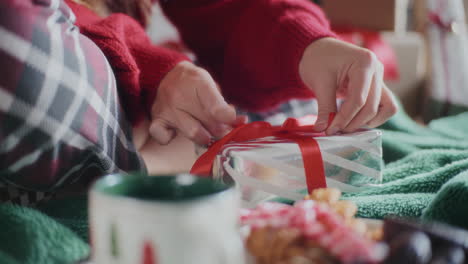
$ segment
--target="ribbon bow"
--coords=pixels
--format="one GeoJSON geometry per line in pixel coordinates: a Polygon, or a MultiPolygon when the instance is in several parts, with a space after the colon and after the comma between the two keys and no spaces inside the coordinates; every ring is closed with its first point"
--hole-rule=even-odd
{"type": "MultiPolygon", "coordinates": [[[[280,126],[272,126],[269,122],[258,121],[236,127],[232,131],[209,147],[209,149],[201,156],[197,160],[191,169],[191,173],[197,175],[211,175],[213,164],[216,156],[220,151],[224,145],[231,143],[242,142],[272,136],[291,140],[298,144],[302,155],[308,191],[311,192],[313,189],[326,187],[326,182],[322,157],[319,146],[314,137],[326,136],[323,132],[320,133],[314,132],[314,125],[300,125],[298,120],[293,118],[289,118],[280,126]]],[[[330,113],[329,118],[329,125],[333,119],[335,113],[330,113]]]]}

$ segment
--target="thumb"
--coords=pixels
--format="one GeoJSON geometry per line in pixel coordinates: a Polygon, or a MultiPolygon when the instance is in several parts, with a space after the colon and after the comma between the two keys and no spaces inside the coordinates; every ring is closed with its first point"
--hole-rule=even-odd
{"type": "Polygon", "coordinates": [[[327,92],[317,94],[318,112],[317,120],[314,127],[315,131],[320,132],[326,130],[329,124],[329,121],[330,113],[336,113],[337,109],[336,98],[336,94],[333,89],[330,89],[326,91],[327,92]]]}
{"type": "Polygon", "coordinates": [[[156,118],[151,124],[149,128],[149,132],[150,134],[159,144],[164,145],[168,144],[176,135],[175,130],[170,127],[169,127],[167,123],[163,121],[163,119],[156,118]]]}

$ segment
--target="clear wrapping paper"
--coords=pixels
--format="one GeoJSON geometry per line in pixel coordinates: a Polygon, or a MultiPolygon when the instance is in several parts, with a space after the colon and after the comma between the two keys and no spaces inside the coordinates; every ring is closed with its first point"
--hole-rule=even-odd
{"type": "MultiPolygon", "coordinates": [[[[213,166],[213,177],[227,183],[235,182],[241,190],[244,207],[251,207],[265,201],[280,197],[295,201],[302,199],[307,192],[307,187],[302,155],[299,146],[294,142],[283,138],[267,137],[244,142],[226,144],[216,157],[213,166]]],[[[344,192],[358,192],[364,188],[377,185],[382,182],[382,170],[383,166],[381,140],[381,130],[365,130],[353,133],[329,136],[314,137],[319,146],[324,166],[327,186],[337,188],[344,192]]]]}

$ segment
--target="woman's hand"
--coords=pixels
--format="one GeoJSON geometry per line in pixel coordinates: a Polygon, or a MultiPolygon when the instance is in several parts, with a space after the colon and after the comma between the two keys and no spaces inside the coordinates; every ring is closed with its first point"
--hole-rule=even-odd
{"type": "Polygon", "coordinates": [[[161,144],[167,144],[175,137],[176,131],[200,145],[205,145],[209,143],[212,137],[221,137],[229,131],[234,124],[245,122],[245,117],[236,117],[236,113],[234,108],[226,103],[219,90],[215,82],[207,71],[187,61],[177,64],[164,78],[160,84],[155,101],[152,108],[151,116],[150,133],[155,140],[161,144]]]}
{"type": "Polygon", "coordinates": [[[299,66],[299,72],[303,82],[315,93],[318,103],[318,117],[315,128],[319,131],[326,130],[326,134],[334,134],[338,132],[351,132],[365,126],[375,127],[383,123],[396,113],[397,109],[392,93],[385,85],[383,81],[383,66],[373,53],[366,49],[331,38],[324,38],[314,42],[306,48],[299,66]],[[342,94],[344,101],[337,113],[336,98],[342,94]],[[336,112],[335,119],[327,129],[329,112],[336,112]]]}

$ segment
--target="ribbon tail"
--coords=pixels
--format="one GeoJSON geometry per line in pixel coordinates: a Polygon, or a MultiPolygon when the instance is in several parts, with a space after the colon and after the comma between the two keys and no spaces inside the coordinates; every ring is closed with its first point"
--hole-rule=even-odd
{"type": "Polygon", "coordinates": [[[202,157],[198,158],[191,168],[190,173],[191,174],[203,177],[208,177],[211,175],[212,169],[213,164],[211,156],[204,156],[206,157],[200,156],[202,157]]]}
{"type": "Polygon", "coordinates": [[[190,171],[190,175],[191,174],[204,177],[210,177],[212,174],[212,170],[214,162],[215,159],[221,149],[225,143],[226,143],[230,140],[233,133],[229,137],[227,136],[221,140],[215,143],[203,154],[196,160],[192,167],[190,171]]]}
{"type": "Polygon", "coordinates": [[[292,138],[298,145],[302,153],[304,169],[308,191],[310,194],[314,189],[327,187],[323,161],[320,148],[316,140],[312,138],[292,138]]]}
{"type": "Polygon", "coordinates": [[[225,144],[229,143],[242,128],[247,127],[244,125],[234,129],[224,137],[220,140],[216,142],[203,154],[197,159],[190,170],[190,174],[196,175],[204,177],[210,177],[212,174],[212,170],[215,159],[219,152],[225,144]]]}

